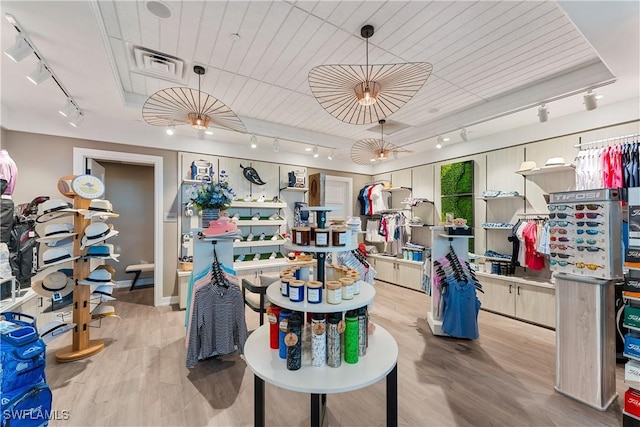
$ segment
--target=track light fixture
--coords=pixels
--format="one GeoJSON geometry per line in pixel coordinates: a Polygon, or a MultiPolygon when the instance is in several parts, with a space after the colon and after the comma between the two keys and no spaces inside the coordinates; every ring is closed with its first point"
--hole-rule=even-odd
{"type": "Polygon", "coordinates": [[[254,135],[252,135],[250,139],[250,145],[252,149],[256,149],[258,145],[257,142],[257,137],[254,135]]]}
{"type": "Polygon", "coordinates": [[[593,90],[588,90],[586,94],[585,94],[583,98],[584,100],[584,104],[587,111],[595,110],[598,107],[597,100],[602,98],[602,96],[598,95],[594,92],[591,91],[593,90]]]}
{"type": "Polygon", "coordinates": [[[212,130],[208,129],[204,131],[204,134],[207,135],[213,135],[214,132],[212,130]]]}
{"type": "Polygon", "coordinates": [[[175,124],[170,124],[166,130],[167,135],[172,136],[175,134],[175,124]]]}
{"type": "Polygon", "coordinates": [[[273,141],[273,151],[275,152],[279,152],[280,148],[280,142],[278,138],[276,136],[273,141]]]}
{"type": "Polygon", "coordinates": [[[59,111],[59,112],[63,117],[67,117],[74,111],[75,107],[72,100],[68,97],[64,105],[59,111]]]}
{"type": "Polygon", "coordinates": [[[441,149],[443,145],[444,141],[443,137],[442,136],[438,136],[437,139],[437,143],[435,147],[438,149],[441,149]]]}
{"type": "Polygon", "coordinates": [[[48,68],[46,64],[42,60],[37,62],[37,67],[34,71],[27,75],[27,79],[34,84],[38,85],[43,82],[50,77],[51,77],[51,73],[48,68]]]}
{"type": "Polygon", "coordinates": [[[24,59],[34,51],[31,46],[22,35],[17,35],[15,44],[4,52],[10,59],[17,63],[24,59]]]}
{"type": "Polygon", "coordinates": [[[332,160],[333,159],[334,151],[332,148],[331,150],[327,157],[328,160],[332,160]]]}
{"type": "Polygon", "coordinates": [[[68,92],[50,67],[48,66],[46,61],[29,38],[25,30],[22,28],[13,15],[5,13],[5,18],[16,31],[16,44],[4,52],[7,56],[15,62],[19,62],[31,54],[32,54],[38,59],[38,68],[27,76],[30,81],[37,85],[51,77],[63,94],[66,100],[64,106],[58,111],[64,117],[69,118],[69,123],[76,128],[81,123],[84,118],[84,113],[68,92]]]}
{"type": "Polygon", "coordinates": [[[77,127],[81,124],[84,119],[84,115],[80,110],[76,109],[71,115],[69,118],[69,124],[73,126],[73,127],[77,127]]]}
{"type": "Polygon", "coordinates": [[[538,117],[540,122],[543,123],[548,121],[549,111],[548,106],[547,108],[546,104],[542,104],[538,109],[538,117]]]}
{"type": "Polygon", "coordinates": [[[467,142],[468,140],[468,134],[466,128],[462,128],[460,132],[460,138],[463,140],[461,141],[467,142]]]}
{"type": "Polygon", "coordinates": [[[318,147],[316,144],[313,148],[313,156],[314,158],[318,158],[319,156],[318,147]]]}

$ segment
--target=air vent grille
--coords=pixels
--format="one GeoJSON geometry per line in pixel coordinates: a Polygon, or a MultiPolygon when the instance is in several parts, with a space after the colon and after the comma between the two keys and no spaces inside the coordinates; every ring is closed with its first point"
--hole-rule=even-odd
{"type": "Polygon", "coordinates": [[[139,46],[132,45],[131,48],[133,63],[133,71],[142,74],[177,82],[183,82],[185,64],[182,59],[166,54],[139,46]]]}

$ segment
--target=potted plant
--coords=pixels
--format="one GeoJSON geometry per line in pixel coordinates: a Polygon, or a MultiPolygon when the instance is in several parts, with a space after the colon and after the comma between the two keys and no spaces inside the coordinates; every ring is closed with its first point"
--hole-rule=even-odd
{"type": "Polygon", "coordinates": [[[229,206],[236,195],[228,182],[228,176],[224,170],[220,172],[219,181],[200,184],[193,184],[196,189],[195,196],[190,199],[196,209],[202,212],[202,227],[207,228],[210,221],[218,219],[221,215],[221,211],[225,211],[229,206]]]}

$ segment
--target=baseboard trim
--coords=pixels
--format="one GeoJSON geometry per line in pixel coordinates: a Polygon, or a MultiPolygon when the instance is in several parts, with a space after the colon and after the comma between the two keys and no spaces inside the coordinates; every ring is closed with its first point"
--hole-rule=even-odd
{"type": "Polygon", "coordinates": [[[171,296],[169,297],[163,297],[160,305],[164,306],[176,304],[179,304],[179,296],[171,296]]]}

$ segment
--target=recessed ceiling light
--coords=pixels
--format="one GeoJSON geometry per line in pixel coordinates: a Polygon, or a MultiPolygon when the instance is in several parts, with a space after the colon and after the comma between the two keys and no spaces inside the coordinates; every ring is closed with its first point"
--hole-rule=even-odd
{"type": "Polygon", "coordinates": [[[445,138],[444,136],[443,141],[446,142],[450,141],[450,138],[446,137],[445,138]]]}
{"type": "Polygon", "coordinates": [[[207,135],[213,135],[213,131],[209,130],[205,130],[204,134],[205,133],[207,135]]]}
{"type": "Polygon", "coordinates": [[[148,0],[146,3],[146,7],[149,12],[155,16],[162,19],[166,19],[172,16],[172,12],[168,4],[163,1],[159,0],[148,0]]]}
{"type": "Polygon", "coordinates": [[[240,41],[241,39],[241,37],[239,33],[232,33],[228,36],[234,41],[240,41]]]}
{"type": "Polygon", "coordinates": [[[429,108],[428,113],[433,114],[440,112],[440,109],[436,107],[430,109],[429,108]]]}
{"type": "Polygon", "coordinates": [[[312,151],[312,148],[310,147],[307,147],[306,146],[305,151],[309,152],[312,151]]]}

